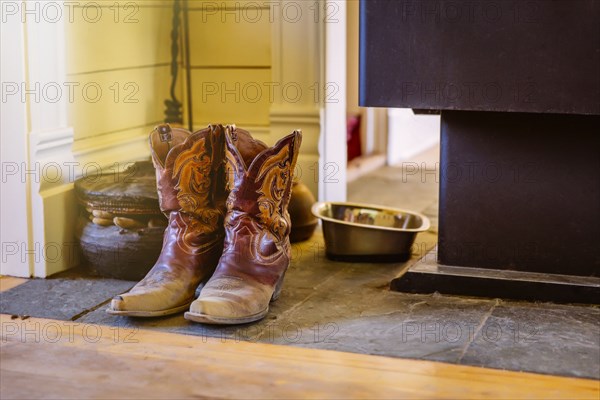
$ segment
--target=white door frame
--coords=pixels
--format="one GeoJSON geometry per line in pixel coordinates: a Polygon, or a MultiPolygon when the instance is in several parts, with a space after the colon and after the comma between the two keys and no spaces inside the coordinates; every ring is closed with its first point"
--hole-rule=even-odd
{"type": "Polygon", "coordinates": [[[15,18],[7,19],[0,24],[0,76],[2,84],[2,100],[0,106],[0,144],[1,180],[0,203],[1,255],[0,274],[26,277],[30,276],[33,267],[27,258],[21,256],[21,248],[31,248],[28,229],[28,186],[21,175],[22,167],[27,165],[27,107],[19,94],[9,95],[9,93],[17,91],[19,83],[25,81],[25,67],[24,62],[25,40],[24,28],[20,21],[15,18]]]}
{"type": "Polygon", "coordinates": [[[74,130],[67,125],[68,92],[66,91],[65,18],[55,16],[67,15],[62,2],[52,3],[61,9],[50,16],[41,14],[40,2],[27,1],[23,2],[2,2],[2,49],[2,120],[1,131],[3,176],[1,213],[2,217],[2,259],[0,274],[28,277],[43,277],[70,268],[78,262],[74,238],[75,218],[77,214],[73,191],[73,182],[77,175],[77,166],[72,153],[74,130]],[[11,170],[16,165],[17,171],[11,170]]]}
{"type": "Polygon", "coordinates": [[[346,23],[347,19],[346,8],[346,2],[341,0],[325,0],[323,11],[324,34],[322,38],[323,48],[323,60],[322,73],[325,92],[321,117],[321,134],[319,144],[319,201],[345,201],[347,197],[347,175],[346,84],[346,23]]]}

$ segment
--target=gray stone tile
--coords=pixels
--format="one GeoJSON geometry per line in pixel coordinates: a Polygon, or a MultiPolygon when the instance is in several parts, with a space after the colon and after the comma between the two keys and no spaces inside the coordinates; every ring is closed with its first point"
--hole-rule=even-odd
{"type": "Polygon", "coordinates": [[[527,303],[506,302],[496,307],[478,333],[462,358],[461,363],[495,368],[600,379],[600,310],[594,307],[527,303]]]}
{"type": "Polygon", "coordinates": [[[198,324],[184,319],[183,313],[169,316],[152,318],[134,318],[122,316],[116,316],[106,313],[106,307],[103,306],[77,320],[77,322],[84,324],[92,324],[107,325],[113,327],[147,329],[173,333],[184,334],[205,337],[230,338],[236,338],[236,327],[221,327],[198,324]]]}
{"type": "Polygon", "coordinates": [[[286,273],[284,290],[292,290],[313,289],[319,285],[330,276],[340,271],[340,264],[330,261],[325,258],[324,241],[321,230],[317,230],[311,239],[308,241],[292,245],[292,257],[290,265],[286,273]]]}
{"type": "Polygon", "coordinates": [[[110,299],[114,296],[128,290],[133,286],[134,282],[110,279],[88,278],[79,278],[41,279],[34,279],[0,294],[0,312],[5,314],[26,315],[37,317],[64,320],[70,320],[110,299]]]}
{"type": "Polygon", "coordinates": [[[288,313],[280,315],[276,320],[272,320],[258,340],[265,342],[379,355],[456,362],[469,342],[469,332],[473,332],[494,304],[494,300],[465,299],[435,295],[414,295],[391,292],[387,289],[388,282],[396,273],[390,266],[361,264],[344,266],[340,272],[329,279],[311,296],[288,313]]]}

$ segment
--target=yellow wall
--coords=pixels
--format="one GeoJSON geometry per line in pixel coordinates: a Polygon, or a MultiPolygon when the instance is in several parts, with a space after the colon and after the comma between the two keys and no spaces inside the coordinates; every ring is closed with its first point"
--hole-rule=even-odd
{"type": "Polygon", "coordinates": [[[289,19],[282,18],[283,3],[277,3],[281,8],[273,7],[274,2],[245,0],[203,2],[199,0],[190,0],[190,35],[192,106],[194,127],[198,129],[210,123],[234,124],[250,131],[255,138],[272,145],[280,138],[299,128],[303,130],[303,141],[296,171],[297,176],[317,195],[318,179],[315,174],[318,170],[319,109],[322,105],[314,101],[314,89],[317,85],[320,56],[316,45],[318,25],[313,21],[313,14],[310,7],[318,3],[305,1],[292,3],[293,8],[302,3],[302,18],[296,23],[288,22],[294,15],[292,10],[289,19]],[[297,102],[293,102],[294,84],[301,88],[302,98],[297,102]],[[283,95],[284,87],[290,87],[290,91],[283,95]]]}
{"type": "Polygon", "coordinates": [[[234,123],[243,128],[260,132],[268,129],[270,104],[267,85],[271,80],[271,30],[272,26],[267,15],[268,7],[262,7],[255,12],[247,7],[248,1],[238,1],[238,6],[233,2],[211,2],[211,9],[196,1],[191,1],[190,6],[190,54],[193,113],[194,126],[199,128],[210,123],[234,123]]]}
{"type": "MultiPolygon", "coordinates": [[[[101,17],[97,17],[95,2],[79,2],[72,8],[73,22],[67,24],[67,80],[75,84],[73,101],[69,105],[69,123],[75,130],[74,153],[106,144],[145,137],[154,126],[164,119],[164,100],[169,97],[171,49],[172,1],[119,2],[118,16],[112,2],[100,2],[101,17]],[[103,91],[97,97],[97,87],[103,91]]],[[[268,134],[270,104],[267,85],[271,82],[271,36],[272,25],[268,17],[268,6],[262,7],[263,17],[253,21],[250,15],[226,13],[234,9],[235,2],[212,2],[218,9],[207,8],[200,1],[190,1],[189,19],[192,102],[194,128],[198,129],[210,123],[232,123],[256,133],[260,139],[271,142],[268,134]]],[[[178,98],[183,104],[183,115],[187,117],[187,105],[184,88],[187,84],[184,69],[180,67],[177,88],[178,98]]],[[[180,45],[180,57],[183,50],[180,45]]]]}
{"type": "MultiPolygon", "coordinates": [[[[120,2],[118,8],[112,2],[96,2],[100,7],[82,2],[71,8],[72,22],[66,23],[67,80],[75,85],[72,99],[69,103],[69,125],[73,126],[75,134],[74,152],[97,148],[104,143],[119,143],[123,141],[144,140],[150,130],[164,118],[164,100],[169,96],[170,76],[170,36],[172,13],[172,1],[120,2]]],[[[131,154],[132,159],[140,158],[148,154],[131,154]]],[[[178,92],[182,94],[180,85],[178,92]]]]}
{"type": "MultiPolygon", "coordinates": [[[[145,140],[149,131],[164,118],[164,100],[169,97],[171,49],[172,1],[151,1],[121,1],[118,18],[115,13],[114,2],[80,2],[74,9],[74,22],[68,24],[66,33],[68,66],[67,79],[80,85],[75,88],[75,101],[69,105],[69,125],[74,127],[75,135],[74,152],[79,161],[79,154],[95,154],[93,150],[104,147],[101,158],[107,165],[112,156],[123,162],[148,157],[148,149],[145,140]],[[86,4],[102,4],[102,18],[93,24],[84,18],[86,4]],[[102,96],[95,102],[96,87],[101,87],[102,96]],[[129,148],[121,143],[136,142],[129,148]],[[83,88],[88,85],[87,101],[83,88]],[[133,8],[126,9],[127,4],[136,4],[133,8]],[[111,152],[120,148],[120,154],[111,152]]],[[[271,129],[275,99],[271,99],[269,85],[275,80],[273,54],[275,25],[271,19],[269,3],[242,0],[209,2],[190,0],[189,18],[192,112],[194,129],[199,129],[210,123],[235,124],[250,131],[256,138],[272,144],[292,130],[271,129]],[[255,18],[253,8],[260,4],[261,18],[255,18]]],[[[304,129],[305,137],[299,162],[305,167],[305,177],[313,177],[311,168],[317,164],[318,104],[303,104],[282,104],[301,111],[299,119],[305,118],[307,105],[314,108],[317,121],[294,123],[294,128],[304,129]]],[[[292,79],[318,67],[318,54],[301,55],[305,58],[293,57],[296,61],[284,60],[285,69],[292,65],[292,79]],[[304,62],[312,65],[293,66],[304,62]]],[[[180,67],[177,90],[187,128],[186,70],[180,67]]],[[[289,40],[304,41],[308,38],[294,33],[289,40]]],[[[95,17],[94,6],[88,10],[88,19],[95,17]]],[[[316,194],[317,182],[306,182],[316,194]]],[[[305,93],[310,93],[309,85],[301,82],[305,93]]]]}

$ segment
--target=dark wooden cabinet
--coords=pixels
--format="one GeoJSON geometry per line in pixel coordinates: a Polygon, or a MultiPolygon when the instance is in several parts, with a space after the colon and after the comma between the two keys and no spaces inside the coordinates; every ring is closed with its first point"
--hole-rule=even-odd
{"type": "Polygon", "coordinates": [[[400,107],[422,109],[584,114],[600,114],[600,2],[596,0],[510,1],[368,0],[361,3],[360,72],[360,102],[362,106],[379,107],[400,107]]]}
{"type": "Polygon", "coordinates": [[[362,0],[361,5],[360,59],[360,104],[371,107],[398,107],[441,111],[440,218],[437,265],[417,265],[392,283],[392,287],[402,291],[456,293],[557,301],[597,302],[600,294],[600,86],[600,2],[592,0],[526,1],[444,1],[362,0]]]}

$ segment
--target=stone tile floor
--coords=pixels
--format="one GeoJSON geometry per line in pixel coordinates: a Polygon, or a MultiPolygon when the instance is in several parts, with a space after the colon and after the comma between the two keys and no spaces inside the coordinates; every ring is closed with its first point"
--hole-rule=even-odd
{"type": "MultiPolygon", "coordinates": [[[[280,299],[271,305],[271,311],[265,319],[254,324],[224,327],[203,325],[190,322],[179,315],[150,319],[138,319],[112,316],[105,313],[106,306],[111,297],[129,289],[135,282],[113,280],[90,277],[80,271],[74,271],[46,280],[32,280],[0,294],[0,313],[25,315],[115,326],[136,327],[204,337],[213,337],[436,361],[532,372],[600,379],[600,308],[594,306],[529,303],[490,299],[396,293],[389,290],[389,282],[436,244],[435,224],[432,231],[417,236],[413,257],[407,264],[377,264],[332,262],[324,257],[324,245],[321,232],[317,231],[310,241],[294,245],[293,258],[280,299]]],[[[405,182],[406,175],[397,168],[385,167],[349,184],[350,200],[392,205],[421,211],[436,218],[437,184],[433,181],[414,180],[405,182]]]]}

